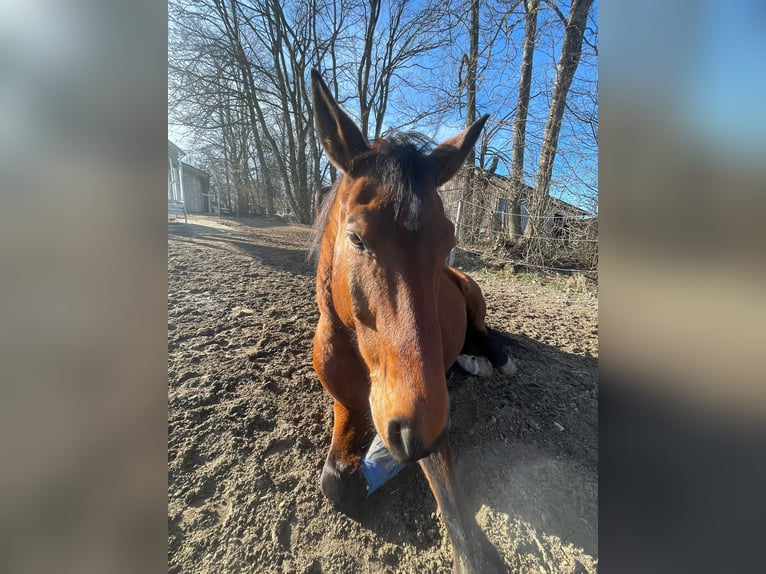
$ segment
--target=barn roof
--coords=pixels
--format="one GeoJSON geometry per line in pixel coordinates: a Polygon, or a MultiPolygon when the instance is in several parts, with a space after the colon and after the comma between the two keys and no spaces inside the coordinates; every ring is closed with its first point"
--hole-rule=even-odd
{"type": "Polygon", "coordinates": [[[188,155],[181,148],[168,139],[168,155],[171,157],[176,158],[180,155],[182,157],[188,155]]]}
{"type": "MultiPolygon", "coordinates": [[[[565,212],[570,215],[579,216],[592,216],[593,214],[556,197],[549,196],[550,205],[556,210],[560,210],[565,212]]],[[[496,173],[490,173],[478,167],[474,168],[480,172],[482,176],[489,178],[491,180],[498,180],[491,182],[500,187],[507,187],[510,183],[510,178],[496,173]]],[[[525,189],[523,195],[527,195],[535,191],[532,187],[525,183],[523,183],[525,189]]]]}
{"type": "Polygon", "coordinates": [[[209,177],[208,173],[185,162],[182,162],[182,163],[184,170],[189,171],[203,177],[209,177]]]}

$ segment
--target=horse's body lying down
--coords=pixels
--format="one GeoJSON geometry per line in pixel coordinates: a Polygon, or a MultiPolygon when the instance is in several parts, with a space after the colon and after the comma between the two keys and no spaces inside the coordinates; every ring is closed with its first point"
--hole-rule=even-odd
{"type": "Polygon", "coordinates": [[[425,154],[417,138],[378,139],[370,145],[351,119],[339,107],[316,72],[311,74],[317,133],[332,163],[342,172],[337,185],[324,200],[316,225],[317,295],[320,317],[314,340],[314,366],[321,383],[334,400],[334,425],[332,442],[321,477],[321,489],[336,506],[351,514],[361,509],[368,494],[405,464],[417,461],[425,473],[445,521],[452,544],[456,571],[478,573],[507,571],[505,565],[471,516],[453,472],[448,436],[449,408],[445,372],[457,359],[469,336],[497,369],[510,374],[515,365],[489,336],[485,324],[486,305],[478,285],[464,274],[443,264],[454,243],[454,227],[445,215],[436,187],[453,177],[473,147],[488,116],[482,118],[463,133],[425,154]]]}

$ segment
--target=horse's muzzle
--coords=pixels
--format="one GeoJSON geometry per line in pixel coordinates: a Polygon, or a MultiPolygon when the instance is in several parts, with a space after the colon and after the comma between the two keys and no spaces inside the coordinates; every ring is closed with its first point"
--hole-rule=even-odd
{"type": "Polygon", "coordinates": [[[387,442],[391,453],[397,462],[404,464],[414,462],[431,454],[436,450],[447,433],[449,425],[448,424],[430,445],[424,445],[422,440],[418,433],[412,428],[406,420],[400,419],[392,419],[388,425],[387,442]]]}

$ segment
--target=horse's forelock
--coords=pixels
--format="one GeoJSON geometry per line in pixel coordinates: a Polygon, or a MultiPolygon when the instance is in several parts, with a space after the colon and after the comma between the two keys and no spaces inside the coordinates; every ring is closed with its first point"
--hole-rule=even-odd
{"type": "Polygon", "coordinates": [[[379,156],[378,169],[388,201],[392,204],[396,219],[411,231],[416,230],[419,224],[422,201],[427,190],[429,173],[426,156],[434,144],[432,140],[421,134],[414,132],[387,132],[384,136],[385,152],[379,156]]]}
{"type": "MultiPolygon", "coordinates": [[[[417,132],[408,132],[388,131],[372,145],[371,150],[354,159],[350,172],[351,177],[374,174],[380,180],[386,201],[393,207],[395,218],[411,231],[416,230],[419,223],[423,197],[428,181],[427,153],[435,146],[433,140],[417,132]]],[[[327,223],[330,209],[335,200],[341,181],[340,177],[323,199],[313,226],[309,258],[313,258],[318,253],[327,223]]]]}

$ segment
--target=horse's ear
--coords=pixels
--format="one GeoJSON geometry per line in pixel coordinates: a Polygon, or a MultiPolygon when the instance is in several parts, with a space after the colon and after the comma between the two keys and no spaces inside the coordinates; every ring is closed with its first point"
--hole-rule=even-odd
{"type": "Polygon", "coordinates": [[[339,169],[344,172],[348,172],[351,161],[355,156],[368,150],[369,146],[365,137],[356,125],[340,107],[334,99],[318,71],[312,69],[312,91],[315,122],[320,141],[326,151],[331,162],[339,169]]]}
{"type": "Polygon", "coordinates": [[[437,187],[447,182],[458,172],[469,152],[474,146],[489,116],[488,114],[483,116],[469,127],[462,133],[444,142],[435,148],[429,156],[429,161],[433,167],[436,175],[436,183],[437,187]]]}

